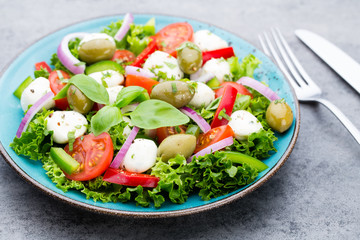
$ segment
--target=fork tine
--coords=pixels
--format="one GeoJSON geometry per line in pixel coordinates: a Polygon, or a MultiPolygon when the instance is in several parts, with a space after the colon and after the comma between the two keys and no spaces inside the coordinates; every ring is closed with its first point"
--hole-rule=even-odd
{"type": "Polygon", "coordinates": [[[279,67],[286,77],[290,82],[295,90],[299,90],[299,86],[298,83],[297,83],[284,65],[272,44],[266,32],[263,33],[263,34],[265,41],[263,41],[263,39],[260,34],[259,37],[259,39],[261,44],[264,51],[268,56],[272,56],[273,58],[276,62],[279,67]]]}
{"type": "Polygon", "coordinates": [[[295,66],[297,70],[305,81],[306,83],[315,85],[318,87],[315,82],[313,82],[309,75],[307,73],[302,66],[287,43],[281,32],[278,28],[275,28],[271,30],[274,32],[276,31],[277,35],[285,49],[292,62],[295,66]]]}
{"type": "Polygon", "coordinates": [[[260,33],[258,36],[258,37],[261,45],[265,54],[269,56],[271,56],[270,52],[265,43],[264,42],[263,38],[262,37],[260,33]]]}
{"type": "Polygon", "coordinates": [[[286,64],[289,70],[293,76],[300,87],[305,87],[307,86],[307,82],[300,76],[292,61],[290,60],[289,55],[289,54],[290,48],[288,48],[289,51],[287,51],[285,49],[282,43],[277,35],[277,34],[273,28],[272,27],[271,32],[272,36],[275,42],[275,44],[283,60],[286,64]]]}

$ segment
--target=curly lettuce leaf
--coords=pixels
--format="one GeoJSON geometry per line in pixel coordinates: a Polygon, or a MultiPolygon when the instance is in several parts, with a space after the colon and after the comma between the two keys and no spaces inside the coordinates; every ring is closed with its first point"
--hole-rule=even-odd
{"type": "Polygon", "coordinates": [[[199,194],[203,200],[207,201],[207,200],[227,194],[237,189],[254,181],[258,175],[258,171],[256,169],[246,165],[236,164],[232,163],[231,160],[227,159],[223,152],[216,152],[213,154],[209,154],[199,157],[188,165],[191,170],[190,174],[192,175],[195,180],[195,187],[200,189],[199,194]]]}
{"type": "Polygon", "coordinates": [[[273,142],[277,140],[277,139],[272,130],[271,129],[265,130],[263,129],[258,132],[254,133],[253,133],[249,136],[247,140],[237,141],[239,140],[234,139],[234,144],[229,147],[225,148],[228,150],[240,152],[258,159],[263,159],[269,157],[271,154],[271,152],[275,152],[276,150],[274,146],[273,142]]]}
{"type": "MultiPolygon", "coordinates": [[[[150,41],[149,37],[155,34],[155,19],[151,19],[144,25],[139,25],[131,24],[129,30],[126,34],[121,41],[116,41],[116,45],[118,49],[126,49],[132,52],[136,55],[140,54],[147,46],[150,41]]],[[[102,30],[101,32],[105,33],[113,37],[114,37],[120,28],[124,20],[120,20],[116,22],[113,22],[102,30]]]]}
{"type": "Polygon", "coordinates": [[[244,57],[240,64],[238,57],[232,57],[227,59],[228,64],[229,62],[230,67],[230,71],[232,74],[232,80],[235,81],[239,80],[240,78],[245,76],[253,78],[253,75],[255,70],[261,62],[261,61],[251,54],[247,55],[249,56],[244,57]]]}
{"type": "Polygon", "coordinates": [[[39,70],[35,70],[34,73],[34,77],[36,78],[43,77],[47,79],[49,76],[49,72],[45,69],[41,67],[41,69],[39,70]]]}
{"type": "Polygon", "coordinates": [[[115,151],[120,149],[126,140],[126,138],[123,134],[125,128],[128,124],[127,122],[123,121],[118,124],[114,126],[112,126],[108,132],[111,138],[113,143],[113,147],[115,151]]]}
{"type": "Polygon", "coordinates": [[[167,193],[169,199],[174,203],[182,204],[186,201],[191,191],[194,184],[195,179],[189,174],[189,169],[186,160],[183,156],[177,155],[175,158],[171,159],[166,163],[162,161],[158,161],[155,166],[152,167],[150,174],[160,178],[158,185],[151,193],[152,198],[160,202],[155,202],[155,206],[157,206],[165,200],[164,198],[155,198],[154,195],[161,193],[167,193]]]}
{"type": "Polygon", "coordinates": [[[53,132],[46,129],[47,122],[46,117],[50,115],[54,111],[49,111],[45,109],[41,112],[36,114],[33,119],[29,124],[27,130],[23,132],[20,138],[15,137],[13,141],[10,146],[14,150],[16,154],[26,156],[33,160],[41,160],[47,158],[49,154],[50,149],[53,144],[52,136],[53,132]]]}

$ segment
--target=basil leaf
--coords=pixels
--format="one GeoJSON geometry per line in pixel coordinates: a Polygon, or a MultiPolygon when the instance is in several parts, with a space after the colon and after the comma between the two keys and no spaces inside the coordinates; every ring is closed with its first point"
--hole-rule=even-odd
{"type": "Polygon", "coordinates": [[[184,124],[189,122],[189,118],[172,105],[163,101],[154,99],[150,99],[139,104],[135,110],[130,114],[132,124],[138,127],[146,129],[153,129],[161,127],[170,126],[175,126],[184,124]]]}
{"type": "Polygon", "coordinates": [[[143,88],[138,86],[130,86],[122,89],[121,90],[117,96],[117,97],[116,101],[114,105],[119,108],[121,108],[125,106],[138,99],[138,100],[143,101],[149,99],[149,96],[146,89],[143,88]],[[140,96],[143,95],[145,96],[140,96]]]}
{"type": "Polygon", "coordinates": [[[91,130],[94,134],[96,136],[102,133],[103,132],[107,131],[113,126],[121,122],[122,121],[122,117],[120,109],[116,107],[110,106],[106,106],[102,108],[91,118],[91,130]]]}
{"type": "Polygon", "coordinates": [[[109,96],[107,91],[105,87],[98,83],[97,81],[90,77],[83,74],[79,74],[74,76],[68,82],[74,85],[91,100],[97,103],[104,104],[109,104],[109,96]]]}
{"type": "Polygon", "coordinates": [[[60,92],[52,99],[56,100],[67,97],[67,91],[71,84],[75,85],[80,91],[90,99],[95,102],[102,104],[109,104],[109,96],[107,91],[105,87],[98,83],[97,81],[90,77],[83,74],[79,74],[70,78],[67,85],[60,90],[60,92]]]}
{"type": "Polygon", "coordinates": [[[54,100],[62,99],[63,98],[67,97],[67,93],[68,89],[69,88],[71,84],[69,83],[63,87],[53,99],[54,100]]]}

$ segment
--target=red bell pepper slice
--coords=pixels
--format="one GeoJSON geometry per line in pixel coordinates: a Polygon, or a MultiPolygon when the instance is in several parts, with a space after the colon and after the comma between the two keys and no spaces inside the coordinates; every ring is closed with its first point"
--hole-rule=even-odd
{"type": "Polygon", "coordinates": [[[52,71],[48,64],[46,62],[42,61],[43,62],[39,62],[35,64],[35,68],[37,72],[38,71],[42,69],[44,69],[48,71],[50,73],[52,71]]]}
{"type": "Polygon", "coordinates": [[[151,41],[145,49],[139,54],[131,65],[131,66],[140,67],[145,61],[148,57],[150,55],[156,51],[157,49],[158,51],[158,46],[154,37],[150,37],[151,39],[151,41]]]}
{"type": "Polygon", "coordinates": [[[224,87],[224,91],[222,97],[220,101],[219,106],[215,113],[214,119],[211,124],[211,128],[215,128],[227,124],[229,120],[224,117],[220,116],[221,112],[225,110],[225,113],[229,116],[231,116],[237,94],[237,89],[231,86],[232,85],[228,85],[224,87]]]}
{"type": "Polygon", "coordinates": [[[130,172],[120,169],[108,168],[105,173],[103,179],[104,181],[122,185],[129,186],[136,186],[140,185],[143,187],[149,187],[153,188],[156,187],[160,179],[157,177],[145,174],[130,172]]]}
{"type": "Polygon", "coordinates": [[[208,51],[203,51],[202,54],[203,60],[203,64],[204,64],[209,60],[213,58],[219,58],[223,57],[225,59],[235,56],[235,54],[233,48],[234,47],[228,47],[226,48],[219,49],[208,51]]]}

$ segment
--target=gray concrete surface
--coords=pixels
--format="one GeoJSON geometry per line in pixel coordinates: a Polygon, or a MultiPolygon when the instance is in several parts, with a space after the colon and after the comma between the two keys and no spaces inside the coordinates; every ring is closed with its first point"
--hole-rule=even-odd
{"type": "MultiPolygon", "coordinates": [[[[145,220],[124,218],[101,215],[72,207],[46,196],[24,181],[1,158],[0,163],[0,239],[181,239],[360,239],[360,148],[335,117],[324,106],[301,104],[301,130],[296,146],[288,161],[273,178],[253,193],[244,198],[224,207],[195,215],[168,219],[145,220]]],[[[326,98],[340,107],[360,130],[360,96],[335,73],[302,44],[294,35],[294,29],[301,28],[312,30],[326,37],[360,62],[360,1],[340,0],[288,1],[284,0],[262,1],[245,0],[205,1],[186,0],[178,1],[112,1],[108,0],[96,1],[68,0],[46,1],[0,0],[0,69],[4,68],[9,61],[36,40],[64,26],[94,17],[130,12],[137,13],[160,13],[191,18],[217,25],[236,33],[258,47],[257,34],[274,26],[278,26],[282,31],[307,71],[322,88],[326,98]]]]}

